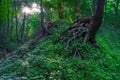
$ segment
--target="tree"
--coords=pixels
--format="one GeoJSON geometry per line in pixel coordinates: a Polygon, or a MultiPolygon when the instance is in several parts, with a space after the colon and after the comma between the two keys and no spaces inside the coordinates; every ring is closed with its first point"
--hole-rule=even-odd
{"type": "Polygon", "coordinates": [[[8,0],[7,3],[6,7],[7,5],[7,34],[8,40],[10,38],[9,34],[10,36],[10,10],[9,5],[10,1],[8,0]]]}
{"type": "Polygon", "coordinates": [[[43,5],[43,0],[41,0],[40,7],[41,7],[40,12],[41,10],[41,15],[40,19],[41,17],[41,22],[42,32],[43,36],[46,35],[46,30],[44,24],[44,18],[43,5]]]}
{"type": "Polygon", "coordinates": [[[104,9],[105,0],[97,0],[96,3],[95,8],[95,12],[94,10],[93,15],[90,22],[90,26],[89,24],[90,27],[87,34],[86,35],[84,39],[84,42],[88,42],[89,41],[94,44],[96,32],[97,32],[102,22],[103,17],[104,9]]]}
{"type": "Polygon", "coordinates": [[[115,2],[115,8],[114,6],[115,10],[115,15],[118,15],[119,4],[119,0],[114,0],[115,2]]]}
{"type": "Polygon", "coordinates": [[[95,6],[96,0],[93,0],[93,12],[94,14],[95,6]]]}
{"type": "Polygon", "coordinates": [[[71,27],[67,29],[63,32],[62,33],[60,36],[61,37],[59,37],[53,42],[58,42],[62,40],[63,41],[67,41],[68,45],[73,39],[80,37],[83,37],[83,43],[89,42],[90,43],[95,46],[96,44],[96,42],[95,37],[96,33],[101,25],[103,17],[104,10],[105,0],[96,0],[95,4],[95,8],[94,8],[95,10],[93,12],[93,16],[87,18],[83,18],[76,21],[75,20],[75,24],[71,27]],[[67,38],[64,37],[67,36],[67,38]],[[66,39],[63,39],[64,38],[66,39]]]}
{"type": "Polygon", "coordinates": [[[23,41],[24,35],[24,31],[26,23],[26,18],[27,14],[25,12],[24,15],[22,26],[21,34],[21,38],[23,41]]]}
{"type": "Polygon", "coordinates": [[[64,9],[62,1],[58,2],[58,10],[59,18],[62,19],[64,18],[64,9]]]}
{"type": "Polygon", "coordinates": [[[15,0],[14,0],[14,4],[15,16],[15,20],[16,24],[15,22],[16,26],[16,41],[18,45],[19,36],[18,31],[18,22],[17,9],[17,3],[19,3],[15,0]]]}
{"type": "Polygon", "coordinates": [[[80,13],[79,8],[79,0],[76,0],[75,12],[75,18],[78,19],[79,17],[79,11],[80,13]]]}

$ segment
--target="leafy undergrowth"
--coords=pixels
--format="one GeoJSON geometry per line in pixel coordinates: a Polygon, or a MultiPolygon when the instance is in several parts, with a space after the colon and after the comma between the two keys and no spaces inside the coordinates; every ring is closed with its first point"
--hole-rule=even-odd
{"type": "Polygon", "coordinates": [[[103,26],[98,33],[97,40],[98,43],[100,48],[98,49],[96,49],[88,44],[81,44],[77,42],[73,42],[75,43],[71,45],[71,48],[68,48],[66,49],[65,45],[57,44],[53,44],[51,41],[58,36],[61,31],[63,31],[63,30],[66,25],[65,25],[55,29],[53,29],[50,36],[46,38],[45,38],[38,44],[34,50],[28,53],[24,56],[22,58],[20,57],[14,57],[6,59],[3,63],[1,61],[0,68],[0,80],[3,79],[8,80],[6,79],[17,80],[119,80],[120,78],[120,49],[120,39],[119,35],[120,33],[115,30],[114,28],[110,27],[103,26]],[[75,56],[73,50],[75,46],[79,46],[79,48],[78,48],[80,56],[75,56]],[[59,32],[58,30],[59,28],[59,32]]]}

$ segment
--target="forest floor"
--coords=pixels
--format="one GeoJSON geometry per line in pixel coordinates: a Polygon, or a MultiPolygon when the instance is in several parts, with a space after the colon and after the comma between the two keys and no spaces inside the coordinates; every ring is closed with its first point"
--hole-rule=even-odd
{"type": "Polygon", "coordinates": [[[62,45],[58,43],[57,44],[53,44],[52,41],[53,40],[58,37],[59,33],[61,33],[65,28],[66,27],[67,29],[68,25],[66,24],[65,24],[53,29],[52,29],[51,33],[52,34],[47,37],[44,38],[40,41],[39,42],[32,51],[27,51],[23,53],[25,53],[24,56],[21,54],[15,56],[11,56],[5,59],[0,61],[0,80],[119,80],[120,78],[120,29],[117,29],[112,26],[102,25],[102,26],[98,32],[97,37],[97,42],[99,46],[99,49],[97,49],[93,47],[88,44],[78,44],[78,42],[74,42],[74,46],[73,44],[72,47],[72,48],[76,46],[75,45],[80,46],[78,50],[79,50],[79,55],[75,55],[72,50],[73,49],[69,48],[65,49],[65,47],[63,43],[62,45]]]}

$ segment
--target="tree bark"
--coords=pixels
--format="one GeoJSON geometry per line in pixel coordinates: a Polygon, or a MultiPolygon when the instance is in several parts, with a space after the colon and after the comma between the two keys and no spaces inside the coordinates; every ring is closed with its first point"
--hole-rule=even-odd
{"type": "Polygon", "coordinates": [[[84,43],[85,42],[91,41],[89,42],[94,43],[95,39],[95,37],[96,33],[101,25],[103,17],[104,9],[105,0],[96,0],[95,11],[93,12],[93,16],[89,26],[90,27],[89,30],[84,39],[84,43]]]}

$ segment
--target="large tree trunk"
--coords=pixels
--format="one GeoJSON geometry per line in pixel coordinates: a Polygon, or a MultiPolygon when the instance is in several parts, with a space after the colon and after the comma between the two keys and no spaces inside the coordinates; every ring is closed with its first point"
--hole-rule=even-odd
{"type": "Polygon", "coordinates": [[[94,9],[96,10],[93,10],[93,16],[86,18],[80,19],[74,22],[76,23],[71,27],[67,29],[61,34],[59,38],[54,41],[55,42],[61,41],[63,42],[67,41],[67,43],[68,43],[74,39],[79,37],[83,37],[83,43],[89,42],[90,43],[94,45],[95,45],[96,41],[95,42],[95,37],[96,33],[101,25],[103,17],[104,10],[105,0],[95,0],[95,5],[94,9]],[[66,37],[68,38],[65,38],[66,37]]]}
{"type": "Polygon", "coordinates": [[[93,12],[93,16],[90,23],[89,27],[90,27],[88,32],[85,37],[84,42],[88,42],[90,40],[91,41],[92,39],[92,44],[95,38],[96,33],[98,30],[102,22],[103,17],[104,9],[105,0],[96,0],[95,11],[93,12]]]}

